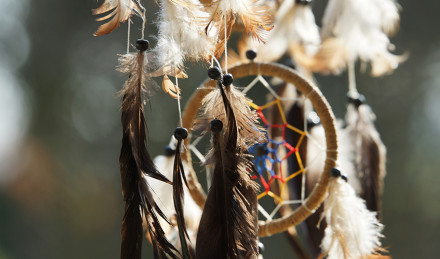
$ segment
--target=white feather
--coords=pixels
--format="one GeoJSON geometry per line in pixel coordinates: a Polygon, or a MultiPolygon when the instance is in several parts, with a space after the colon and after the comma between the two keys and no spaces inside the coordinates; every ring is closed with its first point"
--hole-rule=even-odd
{"type": "Polygon", "coordinates": [[[184,7],[171,2],[170,0],[162,0],[158,25],[159,30],[158,41],[155,51],[157,54],[157,65],[160,67],[174,67],[178,69],[183,69],[185,59],[199,60],[208,58],[213,51],[215,46],[215,40],[214,35],[217,35],[213,26],[208,32],[206,36],[204,24],[200,21],[209,19],[209,14],[199,9],[200,3],[196,0],[187,1],[190,8],[184,7]]]}
{"type": "Polygon", "coordinates": [[[275,16],[274,23],[274,29],[271,30],[268,35],[266,44],[262,44],[258,49],[258,59],[266,61],[273,61],[279,59],[286,51],[289,45],[293,43],[304,47],[306,55],[313,56],[319,48],[320,44],[320,39],[319,30],[315,22],[314,16],[310,6],[295,4],[295,1],[291,0],[284,0],[275,16]]]}
{"type": "Polygon", "coordinates": [[[221,0],[218,7],[218,11],[221,13],[225,14],[231,11],[235,14],[244,13],[248,12],[248,8],[245,1],[241,0],[221,0]]]}
{"type": "Polygon", "coordinates": [[[381,232],[383,227],[376,218],[376,213],[368,210],[363,200],[356,196],[355,192],[351,186],[339,177],[330,180],[328,191],[329,195],[324,202],[324,209],[321,217],[326,219],[327,225],[321,245],[323,252],[327,254],[329,259],[335,259],[346,258],[354,259],[365,258],[369,255],[374,253],[381,246],[380,239],[382,236],[381,232]]]}
{"type": "MultiPolygon", "coordinates": [[[[307,188],[311,190],[321,174],[325,163],[326,153],[322,150],[326,148],[325,133],[322,125],[314,126],[310,131],[310,137],[314,140],[309,140],[307,146],[307,188]]],[[[356,174],[354,147],[349,134],[350,133],[347,129],[343,128],[342,121],[337,120],[336,128],[338,137],[338,157],[339,157],[337,165],[340,170],[343,171],[348,180],[349,184],[353,187],[357,194],[361,192],[359,179],[356,177],[357,173],[356,174]]]]}
{"type": "Polygon", "coordinates": [[[393,32],[397,26],[399,20],[399,16],[397,3],[393,0],[330,0],[324,14],[323,20],[322,37],[323,39],[335,37],[342,41],[343,45],[346,49],[348,56],[347,62],[353,62],[358,58],[365,62],[372,62],[373,69],[372,74],[378,76],[395,69],[402,60],[401,57],[394,55],[389,52],[392,46],[387,35],[393,32]]]}

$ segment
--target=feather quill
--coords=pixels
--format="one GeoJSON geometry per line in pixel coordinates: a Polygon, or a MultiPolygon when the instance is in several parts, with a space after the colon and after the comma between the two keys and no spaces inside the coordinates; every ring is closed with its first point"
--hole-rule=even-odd
{"type": "Polygon", "coordinates": [[[177,258],[174,253],[175,249],[166,239],[163,231],[159,222],[158,215],[166,219],[165,215],[157,205],[153,197],[150,189],[145,179],[146,176],[154,178],[167,183],[171,182],[157,170],[145,146],[146,138],[145,120],[143,110],[142,95],[145,91],[147,75],[145,70],[147,62],[145,52],[140,50],[137,54],[128,54],[121,56],[119,70],[130,75],[121,92],[123,96],[121,111],[121,120],[123,128],[123,135],[121,152],[119,160],[122,185],[122,190],[125,203],[125,211],[122,226],[122,235],[121,258],[141,258],[142,236],[143,231],[142,224],[142,215],[146,218],[149,234],[152,240],[154,247],[161,250],[156,253],[164,253],[173,258],[177,258]]]}
{"type": "Polygon", "coordinates": [[[108,20],[106,23],[102,24],[94,34],[94,36],[100,36],[108,34],[119,27],[121,22],[122,23],[126,22],[133,14],[137,14],[142,17],[141,11],[138,5],[132,0],[106,0],[101,6],[96,9],[91,10],[93,15],[101,15],[105,13],[110,12],[110,13],[95,20],[100,21],[108,20]]]}
{"type": "Polygon", "coordinates": [[[329,195],[324,202],[324,208],[322,218],[326,219],[327,225],[321,245],[324,254],[327,254],[329,259],[352,258],[352,259],[365,258],[379,250],[381,245],[380,240],[383,236],[381,233],[383,227],[376,218],[376,213],[372,212],[367,209],[363,200],[356,196],[354,189],[340,177],[330,180],[328,191],[329,195]]]}
{"type": "Polygon", "coordinates": [[[220,120],[216,119],[211,124],[213,135],[213,150],[207,155],[213,157],[206,159],[215,163],[213,180],[201,219],[196,246],[196,258],[254,258],[258,255],[257,234],[258,230],[256,184],[251,180],[250,173],[255,170],[249,156],[239,147],[237,122],[230,102],[221,83],[217,83],[223,102],[227,121],[223,137],[221,131],[223,124],[220,120]]]}

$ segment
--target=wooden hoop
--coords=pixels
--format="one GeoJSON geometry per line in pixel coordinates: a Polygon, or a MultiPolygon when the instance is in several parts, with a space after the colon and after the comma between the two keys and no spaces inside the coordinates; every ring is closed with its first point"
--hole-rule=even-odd
{"type": "MultiPolygon", "coordinates": [[[[289,214],[283,217],[269,221],[259,221],[259,237],[269,236],[286,230],[290,227],[296,225],[304,220],[313,213],[321,205],[327,194],[327,189],[330,176],[328,172],[334,167],[337,159],[337,136],[334,123],[335,119],[330,106],[318,88],[306,79],[302,77],[294,70],[280,64],[251,62],[252,63],[240,64],[230,67],[228,72],[232,74],[235,78],[239,78],[247,76],[258,75],[276,77],[280,78],[284,81],[292,84],[305,96],[310,100],[316,112],[320,118],[325,132],[327,150],[325,164],[323,171],[318,182],[303,204],[289,214]]],[[[183,126],[191,132],[192,124],[196,117],[204,97],[216,87],[216,81],[207,79],[202,85],[200,89],[196,90],[186,105],[183,114],[183,126]]],[[[206,199],[206,194],[199,182],[195,171],[192,165],[191,151],[187,149],[182,157],[186,160],[189,166],[190,172],[187,178],[191,195],[198,205],[203,209],[206,199]]],[[[187,147],[191,140],[191,133],[184,142],[187,147]]]]}

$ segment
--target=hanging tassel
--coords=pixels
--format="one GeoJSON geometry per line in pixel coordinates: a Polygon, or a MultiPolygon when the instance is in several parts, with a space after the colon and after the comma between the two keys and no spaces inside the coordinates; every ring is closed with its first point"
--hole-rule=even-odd
{"type": "Polygon", "coordinates": [[[346,68],[347,64],[355,62],[358,58],[362,61],[371,63],[371,72],[372,76],[380,76],[392,72],[402,62],[406,59],[406,55],[398,56],[390,53],[393,47],[387,35],[392,33],[396,30],[399,19],[398,7],[397,3],[393,0],[369,1],[371,0],[330,0],[323,16],[323,26],[321,32],[323,42],[321,48],[309,65],[313,71],[324,72],[339,73],[346,68]]]}
{"type": "Polygon", "coordinates": [[[376,218],[376,213],[372,212],[367,209],[363,200],[357,197],[352,187],[347,183],[347,179],[338,169],[334,168],[330,172],[333,177],[330,181],[328,189],[329,194],[324,203],[324,210],[321,217],[326,219],[327,225],[321,245],[323,252],[322,258],[327,255],[329,259],[341,259],[339,258],[354,259],[365,258],[381,250],[380,238],[384,236],[381,233],[383,227],[376,218]]]}
{"type": "Polygon", "coordinates": [[[274,29],[269,32],[267,38],[267,43],[258,45],[247,38],[247,49],[257,46],[258,55],[257,60],[266,62],[271,61],[275,61],[281,58],[288,50],[290,55],[298,64],[302,60],[298,59],[304,55],[311,57],[317,52],[320,46],[320,40],[319,29],[315,22],[315,18],[311,9],[310,2],[312,1],[292,1],[286,0],[281,3],[274,17],[274,29]]]}
{"type": "Polygon", "coordinates": [[[121,64],[119,70],[130,75],[129,79],[125,83],[124,87],[121,93],[123,95],[121,120],[123,128],[123,135],[121,153],[119,158],[122,186],[122,190],[125,203],[125,211],[121,230],[122,236],[121,255],[121,259],[141,258],[141,252],[143,231],[142,224],[142,216],[145,216],[147,222],[149,234],[155,248],[161,249],[155,253],[164,253],[173,258],[177,258],[173,251],[177,251],[166,239],[158,219],[157,214],[166,219],[166,217],[157,205],[155,201],[144,177],[148,176],[170,184],[170,181],[157,170],[145,146],[146,139],[145,122],[141,95],[145,91],[146,73],[145,69],[146,65],[146,57],[145,52],[148,48],[148,41],[141,39],[136,42],[136,48],[140,51],[136,54],[127,54],[122,56],[120,60],[121,64]]]}
{"type": "Polygon", "coordinates": [[[386,148],[381,139],[374,125],[375,116],[370,107],[365,102],[365,98],[362,94],[356,97],[348,96],[349,102],[346,117],[347,129],[350,135],[351,141],[354,145],[355,157],[355,161],[357,172],[361,187],[360,195],[365,201],[369,210],[378,212],[379,218],[381,206],[381,200],[383,189],[383,180],[386,174],[386,148]]]}
{"type": "Polygon", "coordinates": [[[138,5],[132,0],[106,0],[101,6],[96,9],[92,10],[93,15],[100,15],[109,12],[111,13],[97,19],[97,21],[101,21],[108,20],[106,23],[102,24],[94,34],[94,36],[100,36],[108,34],[119,27],[121,22],[122,23],[126,22],[133,14],[137,14],[142,17],[141,11],[138,5]]]}
{"type": "Polygon", "coordinates": [[[218,119],[213,120],[210,124],[213,135],[213,148],[208,155],[207,161],[211,161],[215,163],[213,181],[207,199],[200,223],[196,246],[196,258],[255,258],[258,254],[258,248],[257,244],[258,238],[258,224],[256,184],[251,179],[250,173],[255,171],[249,155],[244,153],[243,149],[239,148],[237,123],[234,112],[223,87],[219,81],[218,86],[225,110],[226,116],[226,126],[223,140],[220,132],[223,127],[222,121],[218,119]]]}
{"type": "Polygon", "coordinates": [[[182,141],[187,138],[188,132],[185,128],[177,127],[174,133],[174,137],[176,138],[177,142],[175,153],[174,165],[173,170],[173,194],[174,206],[176,213],[177,223],[183,259],[189,259],[191,258],[188,245],[186,239],[189,238],[185,223],[183,202],[184,194],[182,179],[185,184],[188,188],[188,185],[185,174],[182,162],[180,152],[181,154],[182,141]]]}
{"type": "Polygon", "coordinates": [[[205,29],[206,34],[214,28],[216,29],[217,34],[215,38],[217,39],[214,55],[218,58],[221,56],[232,31],[232,28],[238,18],[244,28],[244,32],[260,42],[265,42],[267,34],[273,27],[272,23],[272,19],[268,12],[269,8],[260,1],[256,0],[219,0],[217,1],[213,1],[205,6],[210,14],[211,14],[209,22],[205,29]]]}
{"type": "MultiPolygon", "coordinates": [[[[326,147],[325,137],[325,133],[321,124],[311,127],[308,123],[309,139],[314,141],[307,141],[307,156],[305,165],[307,169],[305,176],[306,176],[306,193],[310,192],[318,181],[325,163],[325,153],[322,149],[326,147]]],[[[349,130],[345,127],[345,122],[338,120],[336,122],[336,130],[338,137],[338,165],[341,170],[348,179],[348,183],[355,191],[356,195],[359,195],[361,191],[360,183],[357,175],[355,161],[355,152],[349,130]]],[[[323,207],[320,207],[315,214],[311,215],[306,221],[307,229],[310,239],[310,246],[314,252],[314,256],[318,256],[320,252],[320,246],[326,224],[325,219],[321,220],[320,228],[317,227],[323,207]]]]}
{"type": "Polygon", "coordinates": [[[205,21],[209,20],[209,15],[201,6],[199,0],[162,0],[160,3],[160,9],[158,25],[158,41],[155,49],[153,50],[156,54],[156,71],[151,75],[155,77],[165,75],[181,78],[186,78],[184,71],[184,60],[196,61],[203,60],[208,61],[212,52],[214,52],[216,31],[211,31],[205,34],[204,29],[206,25],[205,21]]]}

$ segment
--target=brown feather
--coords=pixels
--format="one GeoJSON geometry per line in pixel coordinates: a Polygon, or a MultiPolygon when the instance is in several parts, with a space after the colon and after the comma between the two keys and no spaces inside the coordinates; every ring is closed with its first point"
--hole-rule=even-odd
{"type": "MultiPolygon", "coordinates": [[[[255,111],[251,109],[248,103],[253,101],[249,99],[240,91],[235,86],[230,85],[225,93],[231,105],[231,111],[233,109],[238,131],[238,140],[239,146],[245,148],[251,146],[256,143],[261,143],[266,141],[264,131],[261,126],[257,125],[258,116],[255,111]]],[[[197,122],[208,123],[211,119],[216,118],[220,120],[224,123],[225,128],[227,128],[229,122],[223,106],[218,104],[222,102],[223,97],[220,88],[210,92],[202,101],[203,112],[197,122]]],[[[201,126],[201,128],[207,128],[207,126],[201,126]]]]}
{"type": "Polygon", "coordinates": [[[169,94],[172,98],[176,99],[180,97],[179,96],[181,91],[179,87],[178,87],[171,81],[167,75],[164,75],[162,83],[162,91],[163,89],[164,93],[169,94]]]}
{"type": "Polygon", "coordinates": [[[126,82],[122,91],[123,98],[121,110],[121,120],[123,128],[123,135],[121,152],[119,160],[122,185],[122,190],[125,203],[125,212],[122,227],[122,235],[121,258],[140,258],[141,254],[142,236],[142,214],[146,218],[149,234],[153,242],[159,249],[173,258],[177,258],[174,253],[175,249],[166,239],[158,219],[157,214],[165,219],[167,219],[155,202],[144,177],[148,176],[165,182],[170,183],[156,168],[146,148],[146,134],[145,121],[141,96],[145,89],[146,75],[145,69],[146,63],[145,53],[140,51],[137,55],[133,54],[129,54],[122,56],[120,60],[121,64],[119,70],[126,73],[130,73],[130,77],[126,82]]]}
{"type": "Polygon", "coordinates": [[[126,22],[132,15],[136,13],[142,15],[138,5],[132,0],[118,0],[116,1],[106,0],[101,6],[96,9],[93,9],[92,12],[93,15],[100,15],[105,13],[111,11],[110,13],[102,17],[95,19],[98,21],[108,20],[106,23],[102,24],[94,34],[94,36],[100,36],[108,34],[119,27],[121,22],[126,22]]]}
{"type": "Polygon", "coordinates": [[[360,195],[366,202],[367,207],[370,211],[374,211],[378,212],[377,216],[380,217],[381,201],[383,186],[383,179],[386,173],[385,165],[386,163],[386,148],[381,139],[379,134],[374,126],[375,115],[367,104],[362,104],[357,107],[353,104],[349,104],[347,112],[347,127],[350,131],[350,135],[355,147],[356,156],[355,157],[355,161],[361,185],[361,191],[360,195]]]}
{"type": "Polygon", "coordinates": [[[179,78],[184,79],[188,78],[188,75],[182,71],[174,67],[168,66],[164,67],[162,67],[150,73],[149,74],[150,77],[157,77],[165,75],[171,76],[179,78]]]}
{"type": "Polygon", "coordinates": [[[230,102],[220,82],[219,81],[218,86],[224,106],[226,115],[224,135],[223,141],[219,130],[213,133],[213,149],[210,153],[213,157],[206,160],[215,162],[213,181],[211,186],[202,216],[197,237],[196,250],[196,258],[253,258],[257,256],[258,252],[257,239],[258,241],[257,203],[256,184],[251,180],[250,172],[255,170],[248,154],[239,146],[237,122],[230,102]]]}
{"type": "Polygon", "coordinates": [[[173,194],[174,206],[176,213],[177,223],[182,252],[183,259],[191,259],[189,248],[187,244],[187,239],[189,239],[187,229],[185,224],[184,211],[183,201],[184,195],[183,185],[182,180],[188,188],[188,186],[181,158],[181,151],[182,139],[178,139],[176,147],[175,154],[173,173],[173,194]]]}

